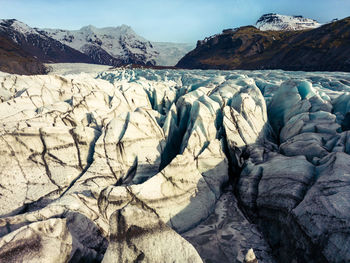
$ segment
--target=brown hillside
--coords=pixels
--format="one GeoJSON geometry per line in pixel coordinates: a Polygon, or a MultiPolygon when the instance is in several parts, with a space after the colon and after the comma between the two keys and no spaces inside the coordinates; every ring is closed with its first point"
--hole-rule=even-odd
{"type": "Polygon", "coordinates": [[[5,37],[0,35],[0,71],[11,73],[27,75],[34,74],[45,74],[46,70],[45,66],[35,58],[24,51],[13,41],[5,37]]]}
{"type": "Polygon", "coordinates": [[[252,26],[242,27],[236,30],[226,30],[221,34],[213,37],[206,41],[199,41],[196,48],[179,61],[177,67],[183,68],[218,69],[277,69],[292,70],[315,71],[350,71],[350,17],[339,21],[334,22],[312,30],[292,31],[262,31],[252,26]]]}

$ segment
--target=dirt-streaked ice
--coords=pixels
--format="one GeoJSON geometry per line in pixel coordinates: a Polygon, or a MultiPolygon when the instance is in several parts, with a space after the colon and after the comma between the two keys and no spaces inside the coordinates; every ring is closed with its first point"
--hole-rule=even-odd
{"type": "Polygon", "coordinates": [[[44,262],[89,261],[122,262],[142,260],[149,262],[165,262],[165,257],[175,262],[243,262],[246,255],[252,248],[259,262],[274,262],[276,257],[279,261],[342,262],[350,260],[350,207],[349,152],[350,107],[348,101],[350,90],[350,75],[346,73],[313,73],[274,71],[202,71],[135,69],[109,69],[104,66],[72,65],[54,65],[50,76],[24,76],[0,74],[0,161],[0,261],[12,262],[21,261],[44,262]]]}

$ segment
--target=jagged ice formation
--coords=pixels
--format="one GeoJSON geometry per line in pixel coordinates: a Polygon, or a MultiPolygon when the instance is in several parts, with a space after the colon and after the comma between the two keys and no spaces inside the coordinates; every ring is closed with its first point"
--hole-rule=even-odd
{"type": "Polygon", "coordinates": [[[350,127],[350,75],[346,73],[313,73],[270,71],[208,71],[116,69],[94,74],[87,74],[36,76],[0,75],[0,127],[1,137],[0,172],[0,261],[9,262],[101,262],[162,262],[166,259],[173,262],[243,262],[245,257],[254,259],[254,252],[259,262],[344,262],[350,260],[350,152],[348,131],[350,127]]]}

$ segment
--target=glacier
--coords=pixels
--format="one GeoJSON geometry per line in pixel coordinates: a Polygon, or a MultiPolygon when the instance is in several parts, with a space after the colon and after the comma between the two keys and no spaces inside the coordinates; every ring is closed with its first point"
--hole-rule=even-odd
{"type": "Polygon", "coordinates": [[[194,70],[112,69],[102,66],[54,64],[49,75],[24,76],[1,73],[0,78],[0,150],[0,262],[140,262],[308,262],[345,262],[350,260],[350,73],[337,72],[240,71],[194,70]]]}

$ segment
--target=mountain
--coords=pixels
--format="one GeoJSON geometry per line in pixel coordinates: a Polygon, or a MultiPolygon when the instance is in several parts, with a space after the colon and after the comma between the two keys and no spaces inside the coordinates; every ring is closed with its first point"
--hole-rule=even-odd
{"type": "Polygon", "coordinates": [[[329,23],[314,29],[289,31],[291,30],[267,31],[262,31],[253,26],[248,26],[230,30],[226,30],[222,33],[198,42],[196,48],[179,61],[176,67],[192,69],[194,68],[205,69],[245,69],[249,70],[260,69],[277,69],[292,70],[315,71],[350,71],[350,17],[344,19],[329,23]]]}
{"type": "Polygon", "coordinates": [[[60,62],[77,62],[92,63],[93,61],[89,57],[82,53],[63,44],[56,40],[51,38],[37,30],[21,22],[14,19],[9,19],[7,20],[0,20],[0,71],[21,74],[43,74],[47,71],[43,63],[60,62]]]}
{"type": "Polygon", "coordinates": [[[262,31],[272,30],[277,31],[285,30],[286,31],[290,31],[310,29],[316,28],[322,25],[315,20],[307,18],[305,18],[302,16],[293,16],[283,15],[272,13],[269,14],[265,14],[261,16],[258,20],[256,24],[256,27],[262,31]]]}
{"type": "Polygon", "coordinates": [[[38,74],[44,72],[42,63],[90,63],[115,66],[134,64],[151,66],[156,65],[173,66],[188,52],[194,48],[191,44],[151,42],[139,36],[133,31],[131,27],[124,25],[118,27],[98,28],[90,25],[74,31],[55,29],[43,29],[33,28],[22,22],[12,19],[0,20],[0,34],[2,43],[1,50],[1,70],[13,73],[24,74],[38,74]],[[6,49],[11,49],[11,54],[6,49]]]}
{"type": "Polygon", "coordinates": [[[56,63],[71,62],[75,62],[94,63],[89,57],[82,53],[44,34],[38,30],[30,27],[23,23],[14,19],[10,19],[8,20],[0,20],[0,34],[5,37],[10,39],[16,43],[23,51],[37,58],[41,62],[52,62],[56,63]]]}
{"type": "Polygon", "coordinates": [[[178,61],[187,53],[195,48],[195,44],[183,43],[161,42],[151,42],[153,46],[156,50],[158,52],[158,56],[155,57],[156,65],[161,66],[175,66],[178,61]]]}
{"type": "Polygon", "coordinates": [[[46,72],[45,66],[36,58],[26,52],[22,49],[12,40],[4,36],[0,33],[0,71],[4,72],[21,74],[25,75],[36,74],[45,74],[46,72]]]}
{"type": "Polygon", "coordinates": [[[185,54],[194,47],[189,44],[184,44],[156,42],[151,42],[136,34],[130,26],[124,25],[116,27],[97,28],[90,25],[77,30],[43,29],[41,32],[79,51],[88,55],[95,63],[115,66],[129,64],[151,65],[172,66],[176,64],[185,54]]]}
{"type": "Polygon", "coordinates": [[[74,31],[55,29],[43,29],[42,32],[64,44],[69,46],[89,56],[96,63],[116,66],[126,64],[132,64],[155,65],[156,63],[154,59],[158,54],[150,42],[139,36],[128,26],[124,25],[117,27],[97,28],[90,25],[84,27],[79,30],[72,30],[74,31]]]}

